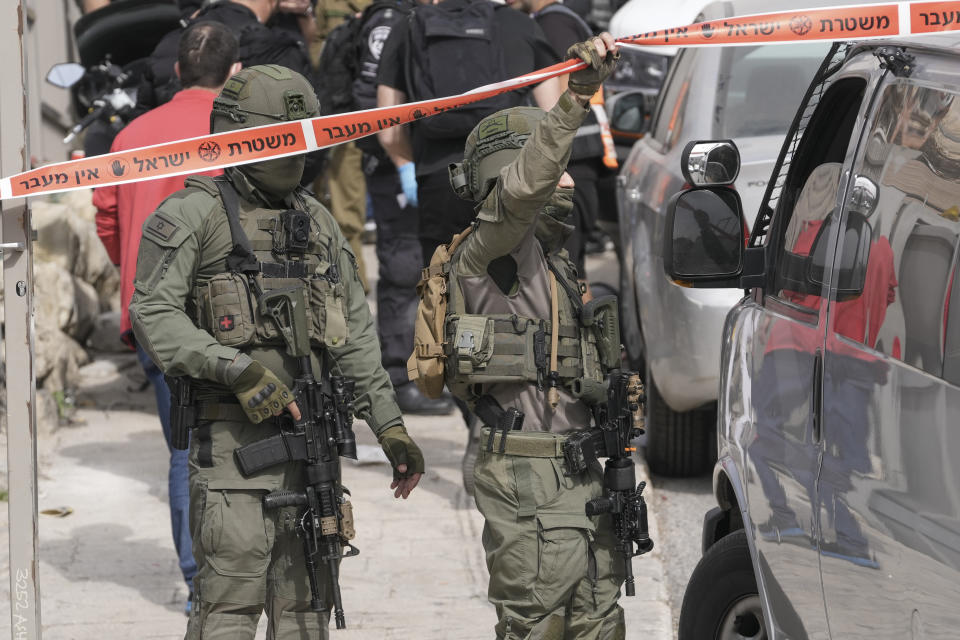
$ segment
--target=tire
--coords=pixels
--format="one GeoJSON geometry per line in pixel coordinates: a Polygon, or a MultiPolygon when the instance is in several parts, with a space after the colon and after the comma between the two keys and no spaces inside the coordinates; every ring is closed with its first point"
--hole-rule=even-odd
{"type": "Polygon", "coordinates": [[[680,614],[678,640],[765,640],[769,638],[749,552],[746,536],[743,530],[739,530],[721,539],[708,549],[694,570],[686,588],[680,614]]]}
{"type": "Polygon", "coordinates": [[[646,377],[646,428],[647,434],[645,458],[652,473],[663,476],[684,477],[700,475],[710,470],[716,459],[716,439],[715,434],[716,414],[715,405],[686,412],[676,412],[667,405],[660,395],[651,373],[648,369],[646,377]]]}

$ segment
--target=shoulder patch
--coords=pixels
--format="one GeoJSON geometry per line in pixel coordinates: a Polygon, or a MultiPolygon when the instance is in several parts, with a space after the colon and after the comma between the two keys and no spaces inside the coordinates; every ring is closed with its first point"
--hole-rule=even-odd
{"type": "Polygon", "coordinates": [[[144,232],[148,232],[156,237],[165,241],[169,241],[179,229],[179,225],[171,219],[158,212],[156,212],[148,218],[144,226],[144,232]]]}

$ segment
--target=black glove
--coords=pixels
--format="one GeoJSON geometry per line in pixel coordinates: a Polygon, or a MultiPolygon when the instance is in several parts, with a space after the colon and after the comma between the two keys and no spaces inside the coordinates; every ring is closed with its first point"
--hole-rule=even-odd
{"type": "Polygon", "coordinates": [[[378,437],[379,442],[394,470],[394,480],[410,477],[415,474],[424,472],[424,458],[420,449],[408,434],[404,426],[396,425],[385,429],[378,437]],[[400,464],[407,464],[407,471],[401,474],[397,469],[400,464]]]}

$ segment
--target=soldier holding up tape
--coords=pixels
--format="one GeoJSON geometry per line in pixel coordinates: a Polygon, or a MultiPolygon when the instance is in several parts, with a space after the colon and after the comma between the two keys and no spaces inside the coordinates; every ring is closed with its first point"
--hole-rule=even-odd
{"type": "MultiPolygon", "coordinates": [[[[395,496],[406,498],[416,486],[424,469],[422,453],[406,432],[386,371],[382,370],[378,339],[350,249],[330,214],[299,185],[305,156],[295,155],[227,169],[223,179],[192,177],[145,221],[139,252],[131,317],[137,340],[167,375],[185,378],[192,392],[176,394],[188,404],[180,414],[196,417],[189,452],[192,537],[198,567],[187,639],[253,638],[263,609],[269,618],[267,637],[281,639],[326,638],[332,598],[329,566],[321,567],[314,581],[307,573],[303,541],[298,539],[298,508],[265,509],[263,496],[278,489],[304,493],[304,464],[290,461],[247,475],[236,449],[275,437],[281,420],[302,419],[291,388],[308,360],[317,379],[332,371],[355,383],[354,412],[371,426],[393,466],[395,496]],[[262,301],[277,293],[306,307],[306,327],[286,327],[262,301]],[[292,357],[288,348],[293,334],[309,336],[308,357],[292,357]],[[327,611],[318,615],[321,600],[327,611]]],[[[215,133],[317,116],[318,102],[307,79],[283,66],[252,66],[231,77],[213,103],[210,128],[215,133]]]]}
{"type": "Polygon", "coordinates": [[[590,408],[574,390],[592,390],[594,402],[602,398],[605,371],[619,366],[619,336],[603,349],[604,331],[584,319],[605,315],[609,322],[616,323],[616,298],[583,304],[575,267],[562,247],[571,230],[573,181],[565,170],[574,138],[589,109],[589,100],[614,68],[617,55],[612,37],[606,33],[570,48],[568,56],[582,58],[590,66],[570,74],[568,89],[548,113],[533,107],[514,107],[484,118],[467,137],[463,162],[450,166],[450,183],[460,197],[476,203],[478,214],[473,226],[436,252],[420,288],[423,293],[435,288],[435,278],[447,279],[438,289],[447,292],[443,345],[428,343],[429,304],[420,305],[416,348],[408,366],[412,377],[426,389],[444,382],[488,424],[480,440],[481,449],[475,469],[475,501],[485,519],[483,540],[490,577],[488,596],[497,609],[496,637],[501,640],[564,639],[612,640],[625,638],[623,611],[617,603],[625,576],[622,558],[616,552],[609,516],[587,517],[584,504],[603,492],[599,464],[568,476],[563,453],[567,434],[591,425],[590,408]],[[439,380],[434,355],[443,353],[443,379],[439,380]]]}

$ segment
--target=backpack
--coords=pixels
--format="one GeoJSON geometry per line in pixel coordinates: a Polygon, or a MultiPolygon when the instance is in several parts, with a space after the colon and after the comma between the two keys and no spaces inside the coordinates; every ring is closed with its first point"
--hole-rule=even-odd
{"type": "MultiPolygon", "coordinates": [[[[376,0],[367,7],[360,18],[360,26],[357,33],[356,45],[353,49],[356,53],[357,57],[352,85],[352,92],[356,109],[370,109],[376,107],[377,77],[382,49],[393,28],[398,22],[406,17],[410,10],[410,5],[407,1],[399,2],[395,0],[376,0]]],[[[368,136],[355,141],[356,146],[365,153],[376,156],[382,160],[386,155],[375,136],[368,136]]]]}
{"type": "Polygon", "coordinates": [[[445,379],[445,358],[444,349],[448,303],[448,277],[451,259],[458,246],[469,236],[473,229],[472,225],[454,237],[448,245],[440,245],[435,251],[417,286],[417,292],[420,300],[415,318],[414,349],[407,362],[408,378],[416,383],[421,392],[429,398],[438,398],[442,395],[445,379]]]}
{"type": "Polygon", "coordinates": [[[353,83],[357,73],[359,55],[358,40],[362,25],[362,17],[350,16],[328,34],[321,53],[318,65],[319,88],[318,93],[321,115],[331,115],[356,110],[356,102],[353,92],[353,83]]]}
{"type": "MultiPolygon", "coordinates": [[[[456,95],[483,85],[508,79],[502,43],[494,16],[497,10],[513,11],[508,6],[495,4],[489,0],[446,0],[434,5],[418,5],[409,15],[407,51],[408,59],[404,65],[407,87],[416,101],[456,95]]],[[[522,104],[524,93],[508,92],[494,97],[419,121],[418,130],[427,138],[439,139],[464,138],[482,118],[497,111],[522,104]]]]}
{"type": "Polygon", "coordinates": [[[360,19],[361,25],[357,35],[358,41],[355,49],[358,57],[355,67],[356,71],[353,82],[353,94],[359,109],[368,109],[376,107],[377,77],[382,49],[393,27],[410,13],[411,6],[409,2],[393,0],[376,0],[365,9],[360,19]]]}

